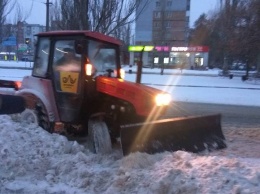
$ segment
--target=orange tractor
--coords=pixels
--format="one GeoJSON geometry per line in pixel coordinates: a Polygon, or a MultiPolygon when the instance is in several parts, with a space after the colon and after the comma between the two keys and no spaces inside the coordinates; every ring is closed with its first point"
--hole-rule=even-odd
{"type": "Polygon", "coordinates": [[[168,93],[137,83],[130,82],[123,79],[123,72],[120,65],[120,41],[111,37],[97,32],[83,31],[54,31],[37,34],[37,42],[32,75],[24,77],[21,83],[1,80],[0,87],[12,87],[16,91],[12,94],[23,98],[26,110],[21,114],[23,118],[38,123],[40,127],[51,133],[61,131],[69,136],[87,137],[91,149],[97,153],[110,152],[113,142],[120,142],[124,155],[137,151],[152,153],[164,151],[170,151],[183,150],[197,152],[207,149],[218,149],[226,147],[220,123],[220,115],[215,115],[169,119],[159,119],[167,110],[171,102],[171,97],[168,93]]]}

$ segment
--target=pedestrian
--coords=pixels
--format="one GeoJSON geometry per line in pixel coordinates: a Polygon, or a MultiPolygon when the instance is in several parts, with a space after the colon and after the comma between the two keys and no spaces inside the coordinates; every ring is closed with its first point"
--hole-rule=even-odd
{"type": "Polygon", "coordinates": [[[181,72],[181,74],[185,66],[185,63],[183,62],[180,67],[181,72]]]}

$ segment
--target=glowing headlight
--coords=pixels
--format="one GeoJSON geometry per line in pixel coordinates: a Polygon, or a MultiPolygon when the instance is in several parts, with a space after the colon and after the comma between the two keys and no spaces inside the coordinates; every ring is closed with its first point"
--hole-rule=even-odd
{"type": "Polygon", "coordinates": [[[93,70],[92,64],[87,63],[86,65],[85,63],[85,72],[87,76],[91,76],[92,74],[92,68],[93,70]]]}
{"type": "MultiPolygon", "coordinates": [[[[125,77],[125,70],[124,69],[120,69],[120,75],[121,79],[124,79],[125,77]]],[[[117,76],[117,70],[114,70],[114,74],[116,78],[117,76]]]]}
{"type": "Polygon", "coordinates": [[[169,105],[171,101],[171,95],[169,94],[157,94],[156,98],[155,96],[155,101],[157,106],[162,106],[169,105]]]}
{"type": "Polygon", "coordinates": [[[120,75],[123,80],[125,77],[125,70],[124,69],[120,69],[120,75]]]}

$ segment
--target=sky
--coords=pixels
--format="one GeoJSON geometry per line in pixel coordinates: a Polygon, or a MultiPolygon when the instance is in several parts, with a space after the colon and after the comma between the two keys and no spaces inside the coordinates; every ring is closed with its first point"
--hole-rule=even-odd
{"type": "Polygon", "coordinates": [[[220,7],[220,0],[191,0],[190,17],[190,27],[193,27],[194,22],[198,19],[200,15],[204,13],[208,15],[209,14],[213,11],[213,12],[220,7]]]}
{"type": "MultiPolygon", "coordinates": [[[[0,115],[0,193],[11,194],[17,193],[22,194],[60,193],[65,194],[82,194],[86,193],[93,194],[99,193],[112,194],[121,194],[136,193],[140,194],[183,193],[196,194],[200,193],[209,194],[219,193],[224,194],[247,194],[260,193],[260,139],[259,126],[245,129],[229,125],[227,129],[223,127],[223,132],[226,138],[227,149],[210,152],[206,151],[198,154],[189,153],[184,151],[168,152],[151,155],[143,153],[134,153],[123,157],[119,146],[115,146],[110,154],[94,154],[89,151],[87,144],[79,144],[74,141],[68,141],[65,137],[55,134],[50,134],[33,124],[27,123],[21,120],[21,114],[15,115],[0,115]]],[[[217,103],[223,104],[223,100],[239,104],[249,105],[253,102],[256,106],[260,107],[260,99],[254,96],[260,96],[260,82],[248,81],[242,82],[239,76],[232,79],[217,76],[218,70],[199,71],[183,70],[182,74],[179,70],[171,71],[172,75],[159,75],[160,69],[154,69],[159,74],[145,74],[142,81],[154,87],[161,85],[173,85],[166,90],[171,92],[174,100],[195,101],[217,103]],[[191,88],[184,85],[203,86],[191,88]]],[[[32,73],[27,70],[0,69],[0,79],[20,79],[25,75],[32,73]]],[[[9,66],[28,66],[28,62],[11,63],[3,62],[9,66]]],[[[135,81],[135,74],[126,74],[126,80],[135,81]]],[[[150,68],[143,71],[152,71],[150,68]]],[[[4,66],[1,61],[0,66],[4,66]]]]}
{"type": "MultiPolygon", "coordinates": [[[[31,24],[37,24],[46,25],[46,5],[44,4],[47,0],[18,0],[19,4],[21,5],[22,9],[25,13],[28,13],[30,9],[32,4],[33,4],[31,14],[26,21],[31,24]]],[[[191,0],[190,20],[190,26],[191,28],[193,24],[203,12],[207,14],[210,10],[215,10],[219,5],[219,0],[191,0]]],[[[12,16],[15,14],[13,13],[10,15],[12,16]]],[[[49,1],[52,2],[52,0],[49,1]]]]}

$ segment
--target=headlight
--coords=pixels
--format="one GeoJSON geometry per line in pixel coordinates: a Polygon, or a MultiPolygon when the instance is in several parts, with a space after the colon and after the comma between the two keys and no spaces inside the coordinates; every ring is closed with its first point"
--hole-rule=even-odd
{"type": "Polygon", "coordinates": [[[171,101],[171,95],[169,94],[157,94],[156,98],[155,96],[155,101],[157,106],[162,106],[169,105],[171,101]]]}
{"type": "MultiPolygon", "coordinates": [[[[120,75],[121,79],[124,79],[125,77],[125,70],[124,69],[120,69],[120,75]]],[[[114,70],[114,76],[117,77],[117,70],[114,70]]]]}
{"type": "Polygon", "coordinates": [[[125,70],[124,69],[120,69],[120,73],[121,79],[125,79],[125,70]]]}
{"type": "Polygon", "coordinates": [[[87,76],[91,76],[93,72],[91,71],[93,71],[93,67],[92,64],[88,63],[86,64],[85,65],[85,72],[87,76]]]}

